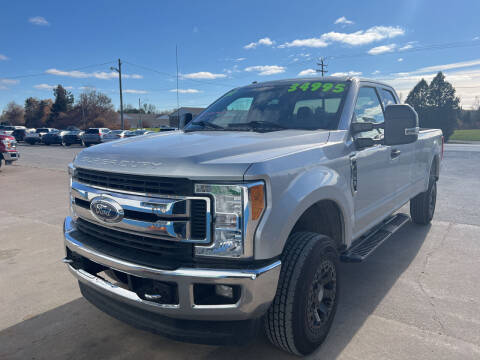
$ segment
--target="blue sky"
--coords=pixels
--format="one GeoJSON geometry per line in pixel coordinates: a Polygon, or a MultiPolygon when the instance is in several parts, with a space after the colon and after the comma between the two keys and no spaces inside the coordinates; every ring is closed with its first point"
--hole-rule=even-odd
{"type": "Polygon", "coordinates": [[[329,74],[350,74],[381,79],[394,85],[405,98],[410,88],[423,76],[428,80],[440,69],[455,86],[465,108],[471,106],[480,94],[480,28],[478,21],[480,1],[476,0],[458,2],[409,0],[403,1],[287,1],[283,0],[203,1],[144,1],[126,2],[97,0],[72,3],[64,1],[11,1],[2,3],[0,15],[0,110],[11,100],[22,104],[26,97],[50,98],[53,85],[62,84],[78,96],[85,88],[94,88],[109,95],[118,107],[118,81],[110,68],[119,57],[123,62],[124,104],[137,105],[138,97],[162,110],[176,107],[175,48],[178,44],[180,80],[180,106],[206,106],[230,88],[252,82],[313,75],[317,56],[326,56],[329,74]]]}

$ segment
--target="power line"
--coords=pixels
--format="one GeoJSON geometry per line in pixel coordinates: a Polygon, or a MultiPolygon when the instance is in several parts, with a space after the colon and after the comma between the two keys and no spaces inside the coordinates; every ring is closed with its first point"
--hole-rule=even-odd
{"type": "MultiPolygon", "coordinates": [[[[44,72],[31,74],[22,75],[10,76],[0,76],[0,78],[5,79],[17,79],[33,77],[44,76],[53,75],[48,73],[44,72]]],[[[64,71],[68,72],[71,71],[76,71],[83,70],[89,68],[108,65],[109,64],[115,63],[115,61],[108,61],[108,62],[97,64],[93,64],[85,66],[74,68],[75,69],[63,70],[64,71]]]]}

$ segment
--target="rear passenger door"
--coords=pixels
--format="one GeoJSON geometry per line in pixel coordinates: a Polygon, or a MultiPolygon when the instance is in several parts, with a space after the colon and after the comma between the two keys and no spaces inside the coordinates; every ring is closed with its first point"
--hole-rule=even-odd
{"type": "MultiPolygon", "coordinates": [[[[414,167],[416,163],[415,154],[415,143],[408,144],[396,145],[390,147],[391,155],[391,166],[395,166],[395,176],[393,180],[395,184],[394,192],[395,196],[395,202],[401,205],[410,199],[411,187],[414,182],[414,167]]],[[[378,87],[384,109],[389,105],[397,103],[397,100],[392,90],[385,87],[378,87]]]]}

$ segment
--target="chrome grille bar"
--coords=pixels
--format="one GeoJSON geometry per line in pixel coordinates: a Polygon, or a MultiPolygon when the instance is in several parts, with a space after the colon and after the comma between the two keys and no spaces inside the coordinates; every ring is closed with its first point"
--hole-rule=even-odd
{"type": "Polygon", "coordinates": [[[158,195],[158,197],[129,194],[97,188],[73,180],[71,195],[73,208],[77,216],[83,219],[108,228],[133,234],[166,240],[196,243],[211,243],[211,206],[209,197],[201,196],[166,196],[158,195]],[[100,198],[113,200],[123,208],[125,214],[119,222],[111,223],[103,222],[90,211],[90,201],[100,198]],[[202,238],[195,238],[192,229],[198,225],[198,219],[193,218],[192,205],[194,201],[205,201],[205,217],[205,230],[202,238]]]}

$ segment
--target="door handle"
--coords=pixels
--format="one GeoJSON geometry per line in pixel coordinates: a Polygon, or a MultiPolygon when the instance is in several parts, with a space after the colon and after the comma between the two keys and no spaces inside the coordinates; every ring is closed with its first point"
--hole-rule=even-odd
{"type": "Polygon", "coordinates": [[[396,157],[400,156],[401,152],[400,150],[396,149],[392,149],[391,152],[391,159],[398,158],[396,157]]]}

